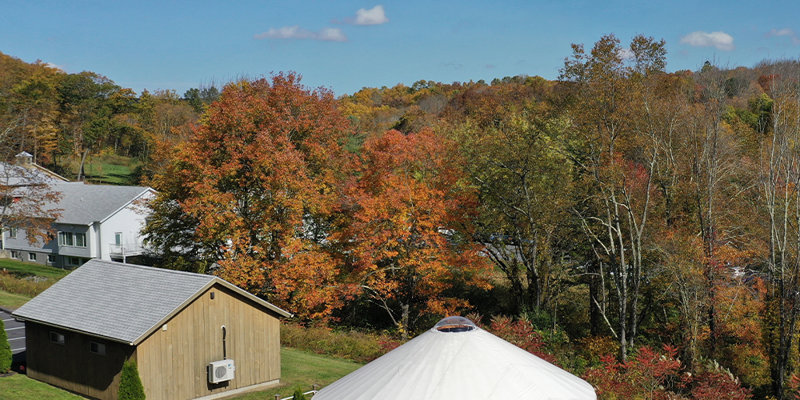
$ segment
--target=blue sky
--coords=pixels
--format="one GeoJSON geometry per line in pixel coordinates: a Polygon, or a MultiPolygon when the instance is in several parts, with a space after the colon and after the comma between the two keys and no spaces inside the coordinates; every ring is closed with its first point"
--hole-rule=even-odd
{"type": "Polygon", "coordinates": [[[706,59],[726,67],[751,66],[764,59],[797,58],[800,54],[800,1],[745,2],[741,1],[474,1],[470,0],[342,1],[285,0],[281,1],[88,1],[0,0],[0,51],[29,62],[39,59],[71,72],[90,70],[107,76],[118,84],[135,90],[174,89],[181,95],[186,89],[212,83],[221,84],[242,77],[256,78],[277,71],[299,71],[306,86],[326,86],[340,96],[365,87],[392,86],[401,82],[409,85],[421,79],[445,82],[477,80],[522,74],[556,78],[572,43],[584,43],[588,48],[604,34],[614,33],[626,44],[636,33],[667,40],[668,70],[698,69],[706,59]]]}

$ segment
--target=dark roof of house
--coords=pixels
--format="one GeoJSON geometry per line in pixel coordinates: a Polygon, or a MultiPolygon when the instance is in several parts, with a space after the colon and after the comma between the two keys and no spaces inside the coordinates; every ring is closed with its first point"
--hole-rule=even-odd
{"type": "Polygon", "coordinates": [[[15,311],[12,315],[17,318],[133,345],[138,344],[215,283],[221,284],[264,308],[284,317],[291,317],[289,313],[215,276],[97,260],[90,260],[15,311]]]}
{"type": "MultiPolygon", "coordinates": [[[[67,224],[89,225],[93,223],[102,221],[130,203],[140,198],[145,192],[152,191],[150,187],[132,186],[100,185],[85,184],[80,182],[72,182],[68,183],[58,183],[50,185],[51,190],[60,193],[60,201],[50,204],[47,208],[60,210],[60,216],[55,222],[67,224]]],[[[144,205],[142,205],[142,213],[146,212],[144,205]]]]}

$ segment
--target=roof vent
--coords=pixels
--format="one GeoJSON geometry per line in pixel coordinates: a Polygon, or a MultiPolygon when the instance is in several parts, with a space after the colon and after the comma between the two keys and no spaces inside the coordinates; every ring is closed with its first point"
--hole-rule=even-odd
{"type": "Polygon", "coordinates": [[[470,320],[466,318],[459,316],[451,316],[443,319],[438,322],[434,327],[434,329],[440,332],[456,333],[461,332],[466,332],[471,331],[477,329],[477,326],[470,320]]]}

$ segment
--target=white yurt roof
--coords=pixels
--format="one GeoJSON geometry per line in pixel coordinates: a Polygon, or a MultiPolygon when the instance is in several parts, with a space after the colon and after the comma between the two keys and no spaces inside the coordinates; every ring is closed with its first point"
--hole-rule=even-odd
{"type": "Polygon", "coordinates": [[[314,396],[313,400],[403,400],[448,399],[471,400],[505,399],[568,400],[596,400],[594,389],[589,383],[476,326],[468,319],[461,317],[448,317],[439,322],[430,330],[324,388],[314,396]]]}

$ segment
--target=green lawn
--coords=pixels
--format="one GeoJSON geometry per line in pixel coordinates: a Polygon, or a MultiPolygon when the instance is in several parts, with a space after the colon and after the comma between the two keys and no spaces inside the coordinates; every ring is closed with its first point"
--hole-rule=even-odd
{"type": "MultiPolygon", "coordinates": [[[[333,358],[290,348],[281,348],[282,375],[280,387],[264,391],[248,393],[234,398],[241,400],[255,400],[274,399],[274,394],[280,394],[281,398],[291,396],[295,388],[299,387],[306,391],[310,390],[312,383],[322,387],[359,368],[361,364],[346,360],[333,358]]],[[[0,400],[12,399],[17,400],[79,399],[79,397],[44,383],[29,378],[25,375],[16,374],[8,377],[0,377],[0,400]]]]}
{"type": "Polygon", "coordinates": [[[329,384],[362,366],[362,364],[347,360],[334,358],[290,348],[282,347],[281,352],[282,375],[280,387],[264,391],[250,393],[234,398],[241,400],[253,400],[274,399],[274,394],[279,394],[281,398],[291,396],[295,388],[300,387],[304,392],[310,390],[313,384],[317,384],[318,388],[329,384]]]}
{"type": "Polygon", "coordinates": [[[19,374],[15,374],[10,376],[0,377],[0,400],[60,400],[64,399],[69,400],[81,399],[82,398],[60,389],[29,378],[25,375],[19,374]]]}
{"type": "Polygon", "coordinates": [[[9,293],[0,289],[0,307],[13,310],[20,307],[27,302],[30,298],[26,296],[18,294],[9,293]]]}
{"type": "Polygon", "coordinates": [[[84,168],[88,182],[123,185],[127,185],[136,184],[133,174],[139,163],[131,158],[113,155],[107,155],[103,156],[93,156],[88,159],[84,168]]]}
{"type": "Polygon", "coordinates": [[[35,263],[31,263],[10,259],[0,259],[0,270],[4,269],[11,272],[36,275],[48,278],[52,278],[57,280],[67,275],[71,271],[35,263]]]}

